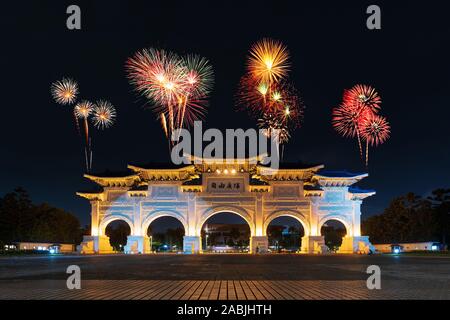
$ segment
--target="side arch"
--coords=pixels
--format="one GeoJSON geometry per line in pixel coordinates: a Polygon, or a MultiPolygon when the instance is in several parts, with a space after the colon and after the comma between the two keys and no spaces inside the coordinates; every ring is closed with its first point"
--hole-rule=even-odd
{"type": "Polygon", "coordinates": [[[353,236],[353,225],[352,221],[349,221],[347,217],[340,215],[331,214],[323,217],[319,220],[318,227],[318,231],[320,234],[322,226],[328,221],[333,220],[335,220],[341,222],[344,226],[346,230],[346,235],[349,236],[353,236]]]}
{"type": "Polygon", "coordinates": [[[148,228],[153,221],[159,218],[169,216],[167,217],[172,217],[176,219],[182,223],[185,233],[186,235],[188,231],[188,224],[183,214],[175,210],[156,210],[147,214],[141,226],[142,234],[146,236],[148,228]]]}
{"type": "Polygon", "coordinates": [[[255,236],[255,226],[252,215],[247,212],[244,208],[237,206],[216,206],[207,209],[203,211],[196,225],[195,231],[197,236],[200,236],[202,227],[207,220],[211,217],[217,214],[222,213],[233,213],[241,217],[246,221],[249,226],[250,230],[250,237],[255,236]]]}
{"type": "Polygon", "coordinates": [[[99,235],[105,235],[105,230],[108,224],[114,221],[115,221],[119,220],[124,221],[129,225],[130,229],[130,234],[133,235],[134,233],[134,225],[132,220],[128,216],[121,214],[112,214],[107,216],[102,219],[99,225],[99,235]]]}
{"type": "Polygon", "coordinates": [[[287,216],[295,219],[300,222],[304,230],[304,236],[309,236],[310,234],[310,225],[308,220],[301,212],[294,210],[276,210],[265,217],[263,225],[263,235],[266,236],[267,234],[267,229],[271,221],[279,217],[287,216]]]}

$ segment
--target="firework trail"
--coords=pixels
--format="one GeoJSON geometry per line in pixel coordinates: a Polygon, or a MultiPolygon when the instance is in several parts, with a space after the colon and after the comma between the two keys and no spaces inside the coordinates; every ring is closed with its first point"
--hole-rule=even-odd
{"type": "Polygon", "coordinates": [[[91,140],[89,134],[89,127],[88,118],[92,113],[94,109],[94,104],[85,100],[75,105],[74,109],[74,113],[77,118],[83,121],[84,125],[85,141],[85,153],[86,167],[88,172],[91,167],[91,163],[90,158],[92,158],[87,155],[92,155],[91,144],[91,140]]]}
{"type": "MultiPolygon", "coordinates": [[[[80,137],[82,137],[79,124],[79,120],[83,121],[85,140],[84,154],[85,154],[86,169],[88,173],[92,168],[92,160],[93,156],[92,147],[92,140],[90,136],[89,123],[90,118],[93,122],[94,126],[99,129],[103,129],[109,127],[114,123],[116,115],[115,109],[112,104],[106,101],[100,101],[95,105],[87,100],[83,100],[75,105],[72,112],[74,117],[76,126],[80,137]]],[[[50,88],[53,99],[59,104],[68,105],[75,103],[77,96],[79,92],[78,85],[75,81],[69,78],[63,78],[62,80],[52,83],[50,88]]]]}
{"type": "Polygon", "coordinates": [[[361,133],[362,137],[366,140],[366,166],[368,166],[369,156],[369,145],[374,146],[378,146],[376,145],[382,144],[389,138],[390,134],[390,126],[387,120],[383,117],[379,115],[371,114],[364,121],[361,127],[361,133]]]}

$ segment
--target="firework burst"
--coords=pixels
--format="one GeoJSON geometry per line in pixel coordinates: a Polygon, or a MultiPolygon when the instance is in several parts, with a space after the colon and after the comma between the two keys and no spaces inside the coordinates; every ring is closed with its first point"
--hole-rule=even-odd
{"type": "Polygon", "coordinates": [[[361,134],[364,139],[372,146],[376,146],[385,142],[389,138],[390,132],[390,126],[388,122],[385,117],[373,114],[370,114],[363,122],[361,128],[361,134]]]}
{"type": "Polygon", "coordinates": [[[62,80],[52,83],[51,88],[51,92],[54,99],[57,103],[64,105],[72,104],[76,99],[78,92],[78,84],[73,80],[69,78],[63,78],[62,80]]]}
{"type": "Polygon", "coordinates": [[[336,131],[344,137],[348,137],[353,138],[358,136],[360,130],[359,128],[364,120],[371,112],[370,110],[353,106],[351,105],[343,104],[337,108],[333,108],[332,115],[332,124],[336,131]]]}
{"type": "Polygon", "coordinates": [[[76,117],[80,119],[87,119],[92,113],[94,108],[94,104],[88,101],[85,100],[75,105],[74,110],[76,117]]]}
{"type": "Polygon", "coordinates": [[[263,130],[265,136],[273,136],[275,135],[282,147],[282,151],[281,155],[283,156],[284,144],[288,142],[291,136],[292,131],[300,126],[303,115],[304,106],[297,92],[294,87],[287,79],[287,75],[290,67],[288,50],[281,42],[270,39],[263,39],[253,45],[250,51],[247,64],[247,73],[241,78],[236,97],[236,101],[239,109],[245,109],[249,112],[250,116],[256,119],[258,127],[263,130]]]}
{"type": "Polygon", "coordinates": [[[344,90],[343,101],[341,106],[332,110],[332,126],[341,136],[346,137],[357,138],[361,159],[363,159],[363,149],[361,140],[365,140],[366,144],[365,148],[366,152],[365,159],[366,166],[368,166],[369,154],[369,146],[376,146],[385,142],[389,137],[390,131],[390,127],[386,119],[378,114],[381,108],[381,98],[374,88],[370,86],[358,84],[348,90],[344,90]]]}
{"type": "Polygon", "coordinates": [[[348,90],[344,91],[343,99],[343,103],[347,105],[353,106],[359,108],[369,108],[372,112],[377,113],[381,106],[381,98],[377,92],[373,87],[366,85],[358,84],[348,90]]]}
{"type": "Polygon", "coordinates": [[[93,114],[93,122],[95,126],[99,129],[104,129],[109,127],[113,125],[115,121],[116,115],[116,111],[113,105],[109,102],[104,100],[101,100],[96,103],[93,114]]]}
{"type": "Polygon", "coordinates": [[[213,83],[213,71],[208,61],[200,56],[191,54],[184,57],[180,57],[172,52],[150,48],[140,51],[127,61],[126,68],[130,81],[137,91],[152,101],[153,110],[157,113],[170,144],[171,133],[177,128],[191,125],[195,120],[202,119],[206,112],[207,98],[212,89],[213,83]]]}
{"type": "Polygon", "coordinates": [[[286,76],[290,66],[288,61],[289,55],[287,48],[279,41],[270,39],[262,39],[262,40],[254,44],[251,49],[248,61],[248,70],[252,77],[263,83],[273,83],[282,79],[286,76]]]}

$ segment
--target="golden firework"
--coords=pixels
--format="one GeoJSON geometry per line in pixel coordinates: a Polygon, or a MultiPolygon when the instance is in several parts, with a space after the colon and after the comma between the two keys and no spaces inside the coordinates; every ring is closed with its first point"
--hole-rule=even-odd
{"type": "Polygon", "coordinates": [[[255,79],[257,79],[261,82],[268,83],[272,83],[284,78],[289,70],[289,54],[287,48],[279,41],[271,39],[262,39],[262,40],[254,44],[250,51],[248,66],[249,71],[255,79]]]}

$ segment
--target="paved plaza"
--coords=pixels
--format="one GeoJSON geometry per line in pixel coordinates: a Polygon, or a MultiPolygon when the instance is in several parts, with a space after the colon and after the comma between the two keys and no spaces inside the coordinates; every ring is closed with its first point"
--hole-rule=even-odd
{"type": "Polygon", "coordinates": [[[218,300],[266,300],[367,299],[450,299],[450,257],[442,257],[375,255],[371,256],[349,255],[259,255],[235,254],[171,255],[160,254],[156,255],[121,255],[0,257],[0,299],[105,299],[218,300]],[[81,290],[68,290],[66,286],[66,268],[70,265],[78,265],[81,269],[81,290]],[[366,283],[367,275],[366,270],[369,265],[378,265],[381,269],[381,290],[367,290],[366,283]]]}

